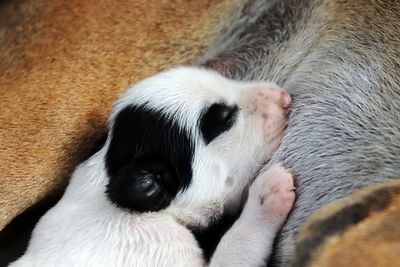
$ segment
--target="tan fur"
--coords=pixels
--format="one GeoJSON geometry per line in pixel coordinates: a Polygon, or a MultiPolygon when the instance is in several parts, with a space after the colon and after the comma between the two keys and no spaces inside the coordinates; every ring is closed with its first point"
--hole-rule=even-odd
{"type": "Polygon", "coordinates": [[[108,0],[90,1],[62,0],[56,1],[27,0],[23,1],[3,1],[0,5],[0,177],[0,229],[15,216],[52,190],[64,184],[73,167],[87,155],[94,142],[105,130],[106,121],[112,104],[129,85],[162,69],[178,64],[189,62],[202,53],[217,32],[226,16],[239,1],[217,0],[211,1],[145,0],[116,1],[108,0]]]}
{"type": "Polygon", "coordinates": [[[344,199],[335,202],[323,208],[312,216],[306,224],[301,234],[296,256],[293,266],[326,267],[367,266],[398,266],[400,251],[400,180],[387,184],[359,191],[344,199]],[[332,217],[344,211],[346,208],[349,212],[346,216],[338,217],[341,221],[345,221],[350,215],[350,220],[355,222],[342,229],[341,222],[331,225],[332,217]],[[323,235],[319,230],[330,226],[331,231],[339,231],[333,234],[323,235]],[[367,216],[359,221],[356,219],[362,214],[361,210],[368,211],[367,216]],[[306,253],[310,253],[310,258],[303,257],[306,253]],[[313,245],[315,242],[319,244],[315,248],[313,245]]]}

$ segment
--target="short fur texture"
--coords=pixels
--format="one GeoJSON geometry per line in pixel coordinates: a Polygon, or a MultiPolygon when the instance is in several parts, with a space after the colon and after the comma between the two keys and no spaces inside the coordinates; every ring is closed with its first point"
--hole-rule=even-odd
{"type": "MultiPolygon", "coordinates": [[[[231,77],[242,79],[272,80],[290,91],[294,99],[288,130],[281,147],[272,162],[283,159],[286,165],[292,167],[299,183],[299,198],[294,211],[278,240],[273,262],[279,266],[285,266],[291,261],[299,230],[308,216],[315,210],[328,203],[366,186],[387,181],[399,176],[400,156],[398,114],[400,78],[397,70],[400,63],[398,30],[400,5],[398,1],[346,0],[342,1],[324,0],[277,0],[261,1],[246,1],[228,23],[229,27],[221,31],[220,37],[199,62],[215,69],[231,77]]],[[[92,66],[93,72],[82,71],[87,64],[75,64],[77,56],[71,56],[69,51],[75,37],[84,36],[88,29],[75,14],[86,14],[85,18],[102,16],[104,22],[98,27],[92,25],[88,28],[96,33],[102,32],[105,26],[111,26],[108,13],[129,12],[119,6],[86,13],[77,8],[54,18],[61,18],[66,30],[74,24],[74,32],[63,30],[53,33],[67,37],[63,59],[69,63],[66,70],[61,63],[58,68],[53,68],[50,60],[42,60],[50,52],[39,42],[20,41],[22,51],[33,51],[28,58],[14,49],[15,43],[10,40],[10,51],[16,51],[9,64],[1,66],[23,66],[28,70],[32,67],[36,71],[27,77],[27,71],[13,71],[19,68],[5,69],[15,74],[3,82],[5,88],[10,88],[10,81],[17,81],[15,88],[20,84],[25,90],[14,99],[32,99],[32,103],[43,103],[36,99],[37,89],[31,94],[24,93],[51,82],[47,93],[61,87],[65,93],[73,81],[65,75],[70,73],[81,74],[79,81],[88,79],[91,89],[101,88],[101,93],[91,92],[107,99],[104,107],[110,103],[109,97],[103,96],[103,91],[115,83],[121,91],[132,79],[121,85],[122,78],[135,71],[122,72],[119,64],[112,64],[112,71],[104,67],[114,62],[127,62],[122,66],[132,66],[124,49],[110,57],[95,57],[99,64],[92,66]],[[35,58],[34,65],[30,64],[30,58],[35,58]],[[89,75],[96,72],[96,77],[89,75]]],[[[52,157],[50,169],[47,158],[29,161],[27,166],[41,169],[29,176],[30,171],[13,175],[7,182],[8,193],[0,199],[6,199],[4,223],[8,221],[17,213],[44,194],[54,183],[46,183],[48,178],[59,181],[60,174],[55,172],[48,174],[44,169],[57,170],[65,164],[67,156],[60,158],[52,157]],[[21,194],[21,188],[30,188],[21,194]],[[20,195],[30,196],[21,200],[20,195]],[[37,177],[45,177],[39,183],[37,177]]],[[[125,23],[122,31],[109,31],[98,39],[94,38],[89,47],[81,47],[78,57],[88,63],[94,61],[90,47],[98,47],[102,51],[115,51],[108,47],[97,46],[106,43],[114,43],[107,37],[114,36],[127,47],[131,47],[133,40],[124,38],[126,31],[132,28],[132,23],[125,23]]],[[[23,160],[11,160],[12,166],[19,166],[33,154],[18,143],[15,149],[5,155],[3,159],[15,159],[14,155],[23,160]]],[[[102,113],[96,109],[88,109],[96,112],[76,115],[80,122],[75,124],[71,136],[76,136],[85,128],[81,121],[87,121],[101,113],[103,119],[99,124],[103,126],[106,112],[102,113]]],[[[23,126],[19,125],[17,133],[25,132],[24,126],[34,121],[33,125],[46,125],[41,118],[48,116],[34,116],[27,107],[29,116],[19,116],[23,126]]],[[[28,144],[35,151],[53,151],[47,140],[39,150],[34,144],[47,138],[28,138],[21,144],[28,144]]],[[[148,58],[137,68],[141,70],[154,60],[154,56],[140,52],[136,59],[148,58]]],[[[61,140],[67,151],[75,151],[78,146],[76,142],[61,140]]],[[[25,24],[17,19],[16,28],[21,25],[33,25],[33,29],[42,27],[42,23],[35,24],[28,20],[25,24]]],[[[54,136],[47,129],[60,129],[58,124],[52,127],[43,127],[44,136],[54,136]]],[[[85,83],[73,82],[74,87],[85,91],[88,87],[85,83]]],[[[56,93],[54,106],[67,98],[56,93]]],[[[33,15],[38,10],[25,7],[19,10],[33,15]]],[[[60,24],[42,15],[43,21],[51,21],[52,27],[60,24]]],[[[165,46],[156,46],[162,51],[169,51],[170,43],[165,46]]],[[[80,101],[75,100],[77,107],[73,112],[83,109],[80,101]]],[[[154,41],[138,47],[146,48],[153,47],[154,41]]],[[[194,30],[190,29],[183,39],[188,40],[194,30]]],[[[12,108],[12,114],[22,114],[22,110],[12,108]]],[[[172,56],[178,50],[179,44],[173,46],[172,56]]],[[[29,136],[40,131],[29,128],[29,136]]],[[[31,31],[48,35],[52,31],[31,31]]],[[[85,99],[84,103],[104,103],[85,99]]],[[[66,1],[79,8],[81,3],[66,1]]],[[[3,101],[3,107],[9,107],[10,103],[3,101]]],[[[45,3],[49,8],[57,2],[45,3]]],[[[200,22],[194,29],[203,29],[200,22]]],[[[62,128],[64,133],[68,124],[64,123],[62,128]]],[[[91,138],[85,139],[85,144],[92,142],[91,138]]],[[[6,170],[17,171],[7,165],[6,170]]],[[[200,37],[196,38],[201,43],[205,40],[200,37]]],[[[27,18],[25,13],[17,18],[27,18]]],[[[173,27],[172,34],[180,27],[173,27]]],[[[217,15],[225,12],[217,9],[217,15]]],[[[24,30],[19,36],[26,37],[24,30]]],[[[85,94],[79,92],[79,99],[85,94]]],[[[139,15],[132,19],[137,22],[139,15]]],[[[58,150],[52,155],[60,155],[58,150]]],[[[180,17],[173,13],[173,18],[180,17]]],[[[138,48],[133,48],[129,55],[138,48]]]]}
{"type": "Polygon", "coordinates": [[[296,252],[292,266],[301,267],[320,267],[371,266],[398,266],[400,247],[400,180],[382,185],[361,190],[343,199],[333,202],[312,215],[301,232],[296,252]]]}
{"type": "Polygon", "coordinates": [[[271,80],[289,91],[293,97],[293,108],[282,144],[271,162],[283,161],[285,165],[293,169],[294,175],[298,177],[298,191],[299,197],[293,212],[278,238],[275,254],[271,262],[277,266],[287,266],[292,259],[298,233],[306,218],[315,210],[358,189],[398,178],[400,170],[400,75],[398,70],[400,65],[400,36],[398,30],[400,26],[400,2],[395,0],[382,1],[362,0],[335,1],[331,0],[271,0],[267,1],[249,1],[245,8],[241,9],[207,54],[198,63],[215,69],[229,77],[247,80],[271,80]]]}
{"type": "Polygon", "coordinates": [[[61,200],[40,219],[33,232],[26,253],[10,266],[206,266],[202,252],[190,230],[204,229],[225,213],[237,212],[245,201],[244,209],[239,218],[223,237],[210,261],[210,266],[261,266],[271,253],[275,236],[282,225],[294,202],[293,181],[292,174],[279,164],[275,165],[255,178],[265,162],[269,160],[281,141],[287,118],[287,109],[291,103],[291,97],[275,85],[267,82],[244,82],[229,80],[214,71],[196,68],[182,67],[160,73],[136,84],[115,104],[109,122],[109,133],[105,145],[94,155],[77,167],[61,200]],[[247,202],[245,198],[249,184],[256,179],[249,190],[247,202]],[[223,105],[224,109],[215,109],[216,105],[223,105]],[[204,134],[214,131],[213,135],[204,134]]]}
{"type": "Polygon", "coordinates": [[[86,159],[97,140],[105,133],[107,119],[112,105],[130,85],[161,70],[191,61],[203,53],[225,21],[224,17],[230,13],[237,1],[218,0],[206,1],[202,0],[186,1],[131,0],[125,1],[101,0],[97,1],[63,0],[56,1],[38,0],[8,1],[0,1],[0,124],[0,224],[0,230],[17,215],[55,189],[64,186],[76,165],[86,159]]]}

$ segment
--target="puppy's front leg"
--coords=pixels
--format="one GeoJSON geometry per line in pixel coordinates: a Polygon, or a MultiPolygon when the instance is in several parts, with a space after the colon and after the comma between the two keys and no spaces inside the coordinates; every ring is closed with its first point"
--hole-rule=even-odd
{"type": "Polygon", "coordinates": [[[248,198],[243,211],[241,215],[228,232],[222,238],[210,262],[211,267],[219,266],[263,266],[271,253],[273,242],[277,232],[279,231],[293,205],[295,198],[293,179],[292,174],[279,164],[276,164],[263,174],[257,178],[250,188],[248,198]]]}

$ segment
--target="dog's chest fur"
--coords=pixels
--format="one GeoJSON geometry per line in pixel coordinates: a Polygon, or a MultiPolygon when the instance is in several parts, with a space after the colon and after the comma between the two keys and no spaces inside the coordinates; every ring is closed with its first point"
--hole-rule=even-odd
{"type": "Polygon", "coordinates": [[[216,69],[228,76],[240,79],[267,79],[279,83],[293,95],[294,102],[286,133],[279,149],[271,162],[282,160],[291,167],[298,179],[298,198],[296,206],[278,239],[274,261],[278,266],[287,266],[291,260],[298,232],[307,217],[316,209],[334,200],[345,196],[357,189],[397,178],[400,167],[400,113],[397,109],[400,105],[400,76],[398,70],[400,59],[399,48],[400,1],[379,1],[285,0],[281,1],[253,1],[240,11],[200,63],[216,69]]]}

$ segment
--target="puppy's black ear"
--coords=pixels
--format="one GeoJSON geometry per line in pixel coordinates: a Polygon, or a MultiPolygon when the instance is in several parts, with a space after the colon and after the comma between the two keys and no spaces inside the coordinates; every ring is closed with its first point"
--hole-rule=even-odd
{"type": "Polygon", "coordinates": [[[139,212],[158,211],[168,206],[177,193],[179,185],[178,180],[170,164],[162,160],[156,159],[141,159],[123,166],[116,174],[112,176],[107,187],[107,193],[110,200],[120,207],[139,212]]]}

